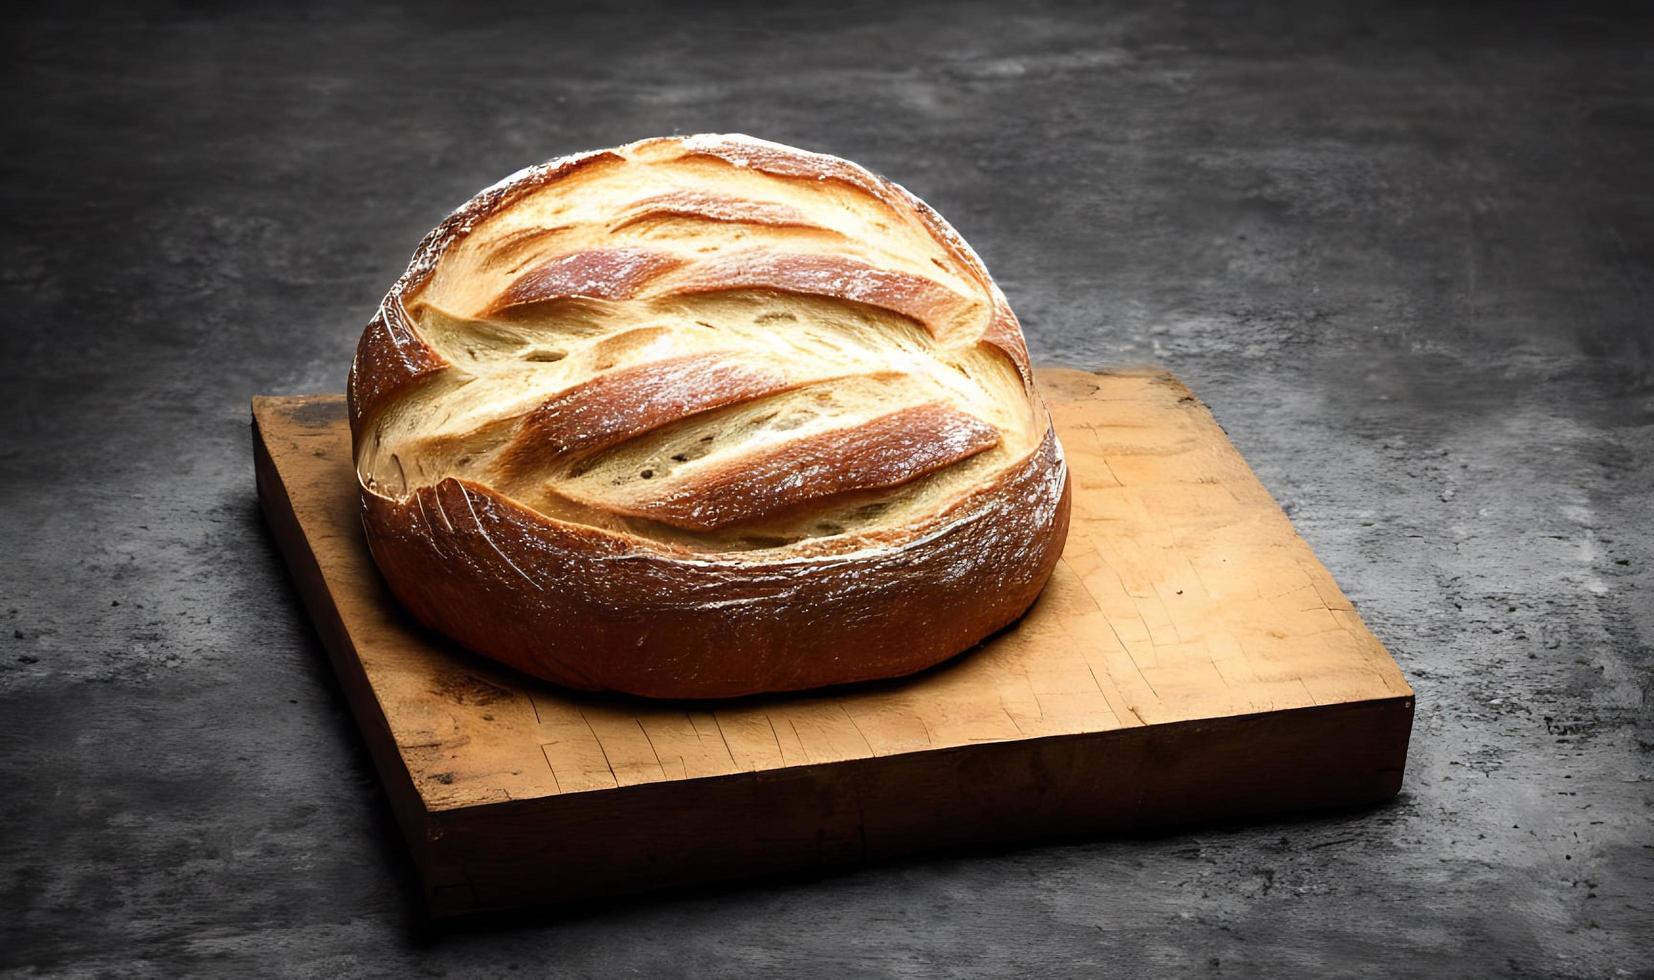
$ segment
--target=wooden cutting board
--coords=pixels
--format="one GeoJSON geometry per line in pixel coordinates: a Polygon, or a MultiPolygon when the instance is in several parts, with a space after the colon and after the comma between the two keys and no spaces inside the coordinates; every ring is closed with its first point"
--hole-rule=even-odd
{"type": "Polygon", "coordinates": [[[400,610],[382,584],[361,536],[343,396],[259,397],[252,404],[260,502],[335,667],[407,838],[434,915],[609,895],[712,879],[849,864],[964,843],[1166,826],[1385,800],[1400,790],[1414,697],[1398,668],[1199,401],[1171,375],[1148,371],[1099,373],[1047,368],[1038,374],[1072,468],[1074,521],[1062,560],[1041,599],[1021,622],[953,661],[909,679],[812,694],[709,702],[660,702],[568,692],[496,666],[422,629],[400,610]]]}

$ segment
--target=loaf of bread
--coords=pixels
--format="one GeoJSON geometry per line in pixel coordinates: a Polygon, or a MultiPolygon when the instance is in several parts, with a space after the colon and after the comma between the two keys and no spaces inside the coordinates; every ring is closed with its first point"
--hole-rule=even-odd
{"type": "Polygon", "coordinates": [[[976,255],[935,212],[901,187],[843,160],[737,135],[653,139],[533,166],[478,194],[428,235],[362,335],[348,384],[350,417],[367,543],[393,594],[421,621],[475,651],[565,686],[694,699],[800,689],[910,674],[962,652],[1024,613],[1049,577],[1067,533],[1069,498],[1063,454],[1035,389],[1019,323],[976,255]]]}

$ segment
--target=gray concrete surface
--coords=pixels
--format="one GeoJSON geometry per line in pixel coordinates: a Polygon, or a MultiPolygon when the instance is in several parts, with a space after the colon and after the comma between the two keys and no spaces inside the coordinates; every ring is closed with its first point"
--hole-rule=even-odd
{"type": "Polygon", "coordinates": [[[394,10],[57,7],[6,24],[0,297],[0,969],[21,976],[253,974],[283,976],[606,975],[1650,975],[1654,917],[1651,514],[1654,509],[1654,33],[1649,22],[1602,7],[1475,4],[916,4],[853,2],[793,7],[394,10]],[[710,890],[432,935],[409,913],[410,875],[358,738],[255,508],[247,431],[250,394],[340,390],[357,331],[423,231],[477,188],[530,161],[659,132],[745,131],[862,160],[927,197],[977,245],[1021,314],[1038,358],[1082,366],[1166,363],[1200,393],[1405,668],[1420,705],[1404,794],[1390,806],[1358,814],[947,856],[829,877],[710,890]]]}

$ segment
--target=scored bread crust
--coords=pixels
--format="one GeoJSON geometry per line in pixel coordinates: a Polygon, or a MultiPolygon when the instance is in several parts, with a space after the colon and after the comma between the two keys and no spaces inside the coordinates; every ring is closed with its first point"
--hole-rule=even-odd
{"type": "Polygon", "coordinates": [[[392,592],[417,618],[475,651],[568,687],[671,698],[705,698],[802,689],[911,674],[961,652],[1022,615],[1048,579],[1067,533],[1070,488],[1061,449],[1035,388],[1019,323],[976,255],[941,217],[903,188],[847,161],[741,136],[698,136],[644,141],[531,166],[478,194],[429,233],[361,336],[347,391],[366,540],[392,592]]]}

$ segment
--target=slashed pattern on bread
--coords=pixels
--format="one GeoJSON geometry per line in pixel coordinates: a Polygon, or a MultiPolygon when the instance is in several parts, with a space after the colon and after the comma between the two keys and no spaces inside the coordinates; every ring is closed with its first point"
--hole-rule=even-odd
{"type": "Polygon", "coordinates": [[[903,676],[955,655],[1016,618],[1035,600],[1062,550],[1069,509],[1067,466],[1033,382],[1019,323],[975,254],[937,214],[902,188],[844,160],[736,135],[655,139],[533,166],[478,194],[430,233],[362,336],[347,388],[366,541],[392,592],[416,617],[474,650],[560,684],[662,697],[721,697],[903,676]]]}
{"type": "Polygon", "coordinates": [[[798,174],[793,151],[749,139],[657,139],[562,164],[562,172],[475,224],[385,318],[428,344],[433,370],[372,419],[358,462],[362,479],[372,491],[398,498],[448,477],[477,481],[551,518],[619,530],[697,552],[781,548],[821,537],[873,535],[937,512],[990,474],[1024,459],[1043,435],[1045,419],[1027,389],[1025,357],[1009,310],[973,254],[910,195],[841,160],[798,174]]]}

